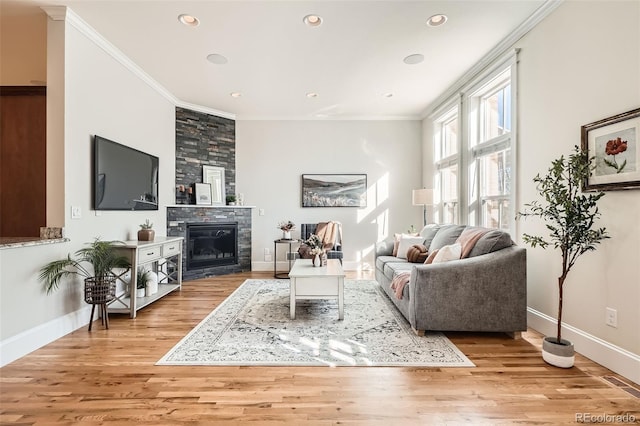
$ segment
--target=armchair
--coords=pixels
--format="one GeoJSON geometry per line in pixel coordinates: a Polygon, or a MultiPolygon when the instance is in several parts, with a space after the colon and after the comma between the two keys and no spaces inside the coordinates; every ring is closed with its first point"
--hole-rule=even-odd
{"type": "Polygon", "coordinates": [[[342,228],[341,223],[337,222],[330,221],[330,222],[317,223],[309,224],[301,224],[300,226],[301,234],[300,238],[303,240],[307,240],[312,234],[316,234],[317,229],[319,225],[324,224],[333,224],[336,228],[335,237],[333,247],[327,250],[327,259],[338,259],[342,265],[343,258],[342,245],[342,228]]]}

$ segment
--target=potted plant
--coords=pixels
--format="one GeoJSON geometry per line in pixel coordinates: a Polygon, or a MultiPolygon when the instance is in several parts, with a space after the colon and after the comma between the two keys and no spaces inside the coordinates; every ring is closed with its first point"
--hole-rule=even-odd
{"type": "Polygon", "coordinates": [[[147,285],[151,279],[150,272],[142,267],[137,269],[136,297],[144,297],[146,294],[146,289],[147,285]]]}
{"type": "Polygon", "coordinates": [[[570,368],[574,362],[574,351],[573,344],[567,340],[562,339],[561,331],[563,300],[563,289],[568,274],[581,254],[596,250],[596,244],[609,237],[605,228],[594,229],[594,222],[601,216],[596,203],[604,196],[604,192],[582,193],[581,189],[595,167],[593,158],[589,158],[586,152],[582,151],[576,146],[573,153],[566,158],[562,156],[552,162],[546,176],[541,178],[539,174],[533,179],[544,202],[534,201],[525,205],[525,212],[518,212],[518,217],[536,216],[543,220],[549,232],[548,239],[536,235],[523,234],[523,241],[535,248],[539,246],[544,249],[550,245],[561,251],[561,273],[558,279],[558,312],[556,337],[546,337],[543,341],[543,359],[548,363],[559,367],[570,368]]]}
{"type": "Polygon", "coordinates": [[[79,275],[85,277],[85,301],[90,304],[101,304],[110,301],[115,295],[116,277],[111,271],[116,268],[127,269],[131,267],[128,257],[118,254],[117,249],[118,245],[123,243],[115,241],[102,241],[97,237],[89,246],[76,251],[73,258],[69,253],[66,258],[50,262],[40,269],[39,280],[44,283],[47,294],[49,294],[58,288],[62,278],[72,275],[79,275]],[[87,268],[90,264],[93,270],[87,268]]]}
{"type": "Polygon", "coordinates": [[[226,201],[227,205],[234,206],[236,203],[236,196],[234,195],[227,195],[226,197],[226,201]]]}
{"type": "Polygon", "coordinates": [[[146,219],[145,223],[141,224],[140,227],[141,228],[138,232],[137,236],[139,241],[153,241],[155,237],[155,232],[152,228],[154,224],[150,223],[149,219],[146,219]]]}

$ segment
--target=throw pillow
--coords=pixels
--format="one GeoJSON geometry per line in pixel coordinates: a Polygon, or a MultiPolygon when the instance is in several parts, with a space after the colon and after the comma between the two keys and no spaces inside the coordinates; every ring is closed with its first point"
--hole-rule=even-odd
{"type": "Polygon", "coordinates": [[[417,244],[422,245],[424,241],[423,237],[418,236],[414,236],[408,235],[403,234],[400,238],[397,253],[397,257],[403,259],[407,259],[407,252],[413,245],[417,244]]]}
{"type": "Polygon", "coordinates": [[[398,250],[401,237],[406,236],[410,237],[413,236],[417,236],[420,234],[413,234],[395,233],[394,236],[394,245],[392,255],[395,257],[399,256],[398,255],[398,250]]]}
{"type": "Polygon", "coordinates": [[[433,261],[436,255],[438,254],[439,250],[440,249],[436,249],[434,250],[429,252],[429,254],[427,258],[424,263],[425,264],[429,264],[433,263],[433,261]]]}
{"type": "Polygon", "coordinates": [[[426,246],[420,244],[416,244],[409,248],[407,252],[407,258],[408,262],[415,263],[424,263],[428,256],[428,254],[426,246]]]}
{"type": "Polygon", "coordinates": [[[462,251],[462,246],[458,243],[455,244],[447,245],[443,247],[439,250],[437,254],[434,258],[432,263],[441,263],[449,261],[454,260],[460,259],[462,251]]]}

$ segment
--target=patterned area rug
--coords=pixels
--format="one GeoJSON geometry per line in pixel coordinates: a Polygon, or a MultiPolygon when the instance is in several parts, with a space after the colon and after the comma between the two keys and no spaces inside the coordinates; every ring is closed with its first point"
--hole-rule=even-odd
{"type": "Polygon", "coordinates": [[[156,365],[336,366],[415,366],[438,367],[469,367],[475,365],[465,356],[441,333],[429,333],[423,337],[417,336],[377,283],[370,280],[345,280],[344,320],[338,320],[337,300],[303,300],[296,303],[296,319],[289,318],[289,281],[248,279],[160,360],[156,365]]]}

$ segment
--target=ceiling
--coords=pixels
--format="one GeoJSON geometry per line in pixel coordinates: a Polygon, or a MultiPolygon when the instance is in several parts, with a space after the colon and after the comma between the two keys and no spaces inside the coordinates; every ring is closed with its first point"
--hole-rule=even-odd
{"type": "MultiPolygon", "coordinates": [[[[162,86],[182,102],[233,114],[240,119],[418,119],[436,98],[544,4],[545,0],[492,0],[366,1],[362,0],[324,1],[281,0],[277,1],[197,1],[175,0],[171,1],[21,0],[20,7],[67,5],[83,20],[114,45],[162,86]],[[446,14],[449,20],[440,27],[430,27],[425,23],[433,14],[446,14]],[[198,17],[200,23],[196,28],[179,23],[178,16],[185,13],[198,17]],[[308,13],[322,16],[322,26],[307,27],[302,20],[308,13]],[[424,62],[412,65],[405,64],[402,59],[411,54],[424,54],[424,62]],[[206,57],[214,52],[227,58],[227,64],[213,64],[206,57]],[[231,97],[232,92],[239,92],[241,97],[231,97]],[[307,93],[317,93],[316,97],[308,97],[307,93]]],[[[3,1],[3,14],[7,5],[16,3],[3,1]]]]}

